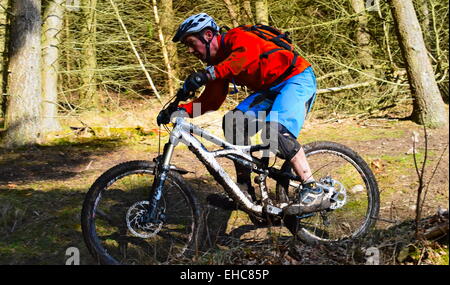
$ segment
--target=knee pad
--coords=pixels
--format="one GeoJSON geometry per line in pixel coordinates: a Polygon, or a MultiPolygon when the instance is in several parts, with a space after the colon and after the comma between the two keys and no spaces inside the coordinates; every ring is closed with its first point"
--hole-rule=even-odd
{"type": "Polygon", "coordinates": [[[229,143],[236,145],[250,145],[250,137],[254,135],[258,130],[259,124],[257,118],[243,113],[242,111],[234,109],[236,110],[229,111],[223,118],[222,125],[223,132],[226,139],[229,143]]]}
{"type": "Polygon", "coordinates": [[[242,112],[233,110],[228,112],[227,112],[225,116],[223,117],[222,126],[225,138],[229,143],[236,145],[247,145],[248,139],[246,135],[245,124],[245,118],[242,112]]]}
{"type": "Polygon", "coordinates": [[[269,144],[271,150],[283,159],[290,161],[296,154],[300,150],[301,146],[297,140],[291,132],[281,124],[276,122],[267,122],[262,134],[262,139],[265,144],[269,144]]]}

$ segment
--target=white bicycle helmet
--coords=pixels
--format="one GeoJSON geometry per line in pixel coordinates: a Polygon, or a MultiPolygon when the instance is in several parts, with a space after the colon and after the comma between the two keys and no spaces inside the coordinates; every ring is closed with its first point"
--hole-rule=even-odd
{"type": "Polygon", "coordinates": [[[205,13],[201,13],[189,17],[180,25],[175,35],[172,40],[175,42],[182,40],[188,35],[198,33],[206,28],[210,28],[217,33],[220,30],[214,19],[205,13]]]}

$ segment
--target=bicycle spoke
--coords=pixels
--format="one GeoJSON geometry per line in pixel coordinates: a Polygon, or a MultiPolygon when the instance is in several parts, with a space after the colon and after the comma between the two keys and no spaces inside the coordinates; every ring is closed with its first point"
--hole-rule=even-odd
{"type": "MultiPolygon", "coordinates": [[[[327,142],[318,142],[305,146],[305,152],[315,180],[337,192],[336,197],[338,202],[332,202],[332,207],[325,212],[317,213],[311,217],[303,218],[297,222],[295,219],[287,219],[287,224],[290,229],[307,241],[335,241],[343,239],[353,238],[367,232],[368,228],[373,224],[373,219],[371,216],[378,214],[379,201],[377,185],[373,175],[365,162],[355,153],[344,146],[335,143],[327,142]],[[298,226],[294,225],[298,222],[298,226]]],[[[284,190],[291,194],[291,200],[296,194],[296,188],[284,185],[284,190]]]]}
{"type": "Polygon", "coordinates": [[[193,239],[195,231],[195,218],[191,203],[178,184],[173,182],[170,175],[166,181],[162,197],[158,204],[158,210],[157,223],[145,223],[141,217],[146,214],[149,203],[150,191],[154,178],[152,173],[132,172],[122,175],[118,179],[113,177],[101,191],[95,201],[93,220],[96,237],[92,240],[105,250],[100,254],[107,254],[119,263],[134,264],[162,264],[184,252],[193,239]]]}

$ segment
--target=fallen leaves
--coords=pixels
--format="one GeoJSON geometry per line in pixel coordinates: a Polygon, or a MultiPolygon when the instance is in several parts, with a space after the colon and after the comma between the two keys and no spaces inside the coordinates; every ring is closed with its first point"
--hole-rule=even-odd
{"type": "Polygon", "coordinates": [[[386,164],[383,160],[379,159],[375,159],[370,163],[372,170],[375,174],[378,174],[384,172],[386,164]]]}

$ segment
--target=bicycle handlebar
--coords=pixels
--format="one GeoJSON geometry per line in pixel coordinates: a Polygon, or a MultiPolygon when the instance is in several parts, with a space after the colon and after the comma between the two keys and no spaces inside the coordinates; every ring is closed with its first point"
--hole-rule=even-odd
{"type": "Polygon", "coordinates": [[[167,124],[170,122],[170,118],[173,113],[179,110],[178,106],[181,101],[185,101],[193,97],[194,97],[195,92],[189,91],[185,91],[184,88],[180,88],[177,92],[176,97],[175,95],[175,100],[169,104],[166,108],[160,111],[157,117],[157,124],[159,125],[163,124],[167,124]]]}

